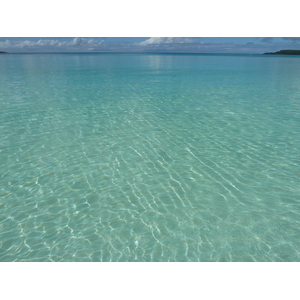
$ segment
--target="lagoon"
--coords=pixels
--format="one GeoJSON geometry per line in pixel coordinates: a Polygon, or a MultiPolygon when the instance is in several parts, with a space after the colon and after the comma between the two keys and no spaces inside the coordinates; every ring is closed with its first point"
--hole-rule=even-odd
{"type": "Polygon", "coordinates": [[[291,261],[300,261],[300,155],[300,58],[293,56],[163,54],[112,54],[70,53],[66,54],[8,54],[0,57],[0,261],[103,261],[150,262],[291,261]]]}

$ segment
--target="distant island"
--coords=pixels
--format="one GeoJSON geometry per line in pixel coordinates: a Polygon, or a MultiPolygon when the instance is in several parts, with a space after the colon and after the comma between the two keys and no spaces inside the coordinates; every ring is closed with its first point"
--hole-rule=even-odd
{"type": "Polygon", "coordinates": [[[265,53],[263,54],[274,55],[300,55],[300,50],[282,50],[275,52],[271,52],[265,53]]]}
{"type": "Polygon", "coordinates": [[[7,53],[7,52],[0,51],[0,55],[1,54],[7,53]]]}

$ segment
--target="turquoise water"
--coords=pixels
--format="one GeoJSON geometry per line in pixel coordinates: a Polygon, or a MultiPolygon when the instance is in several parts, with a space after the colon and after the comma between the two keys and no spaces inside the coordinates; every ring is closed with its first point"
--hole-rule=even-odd
{"type": "Polygon", "coordinates": [[[258,261],[300,261],[300,58],[285,56],[114,54],[17,54],[0,56],[0,214],[0,261],[258,261]]]}

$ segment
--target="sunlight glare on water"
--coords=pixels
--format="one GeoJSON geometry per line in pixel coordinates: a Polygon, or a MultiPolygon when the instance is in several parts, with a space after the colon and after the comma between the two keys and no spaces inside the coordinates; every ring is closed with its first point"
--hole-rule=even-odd
{"type": "Polygon", "coordinates": [[[300,59],[296,57],[225,55],[92,54],[46,54],[24,55],[0,55],[0,232],[0,261],[283,261],[300,261],[300,222],[300,59]]]}

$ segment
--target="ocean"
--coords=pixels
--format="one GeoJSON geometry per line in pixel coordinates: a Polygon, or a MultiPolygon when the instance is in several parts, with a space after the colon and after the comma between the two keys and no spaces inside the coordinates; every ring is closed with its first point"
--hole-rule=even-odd
{"type": "Polygon", "coordinates": [[[295,56],[164,54],[86,54],[70,53],[66,54],[2,54],[0,60],[0,261],[136,262],[248,262],[252,261],[295,262],[300,259],[300,58],[295,56]]]}

